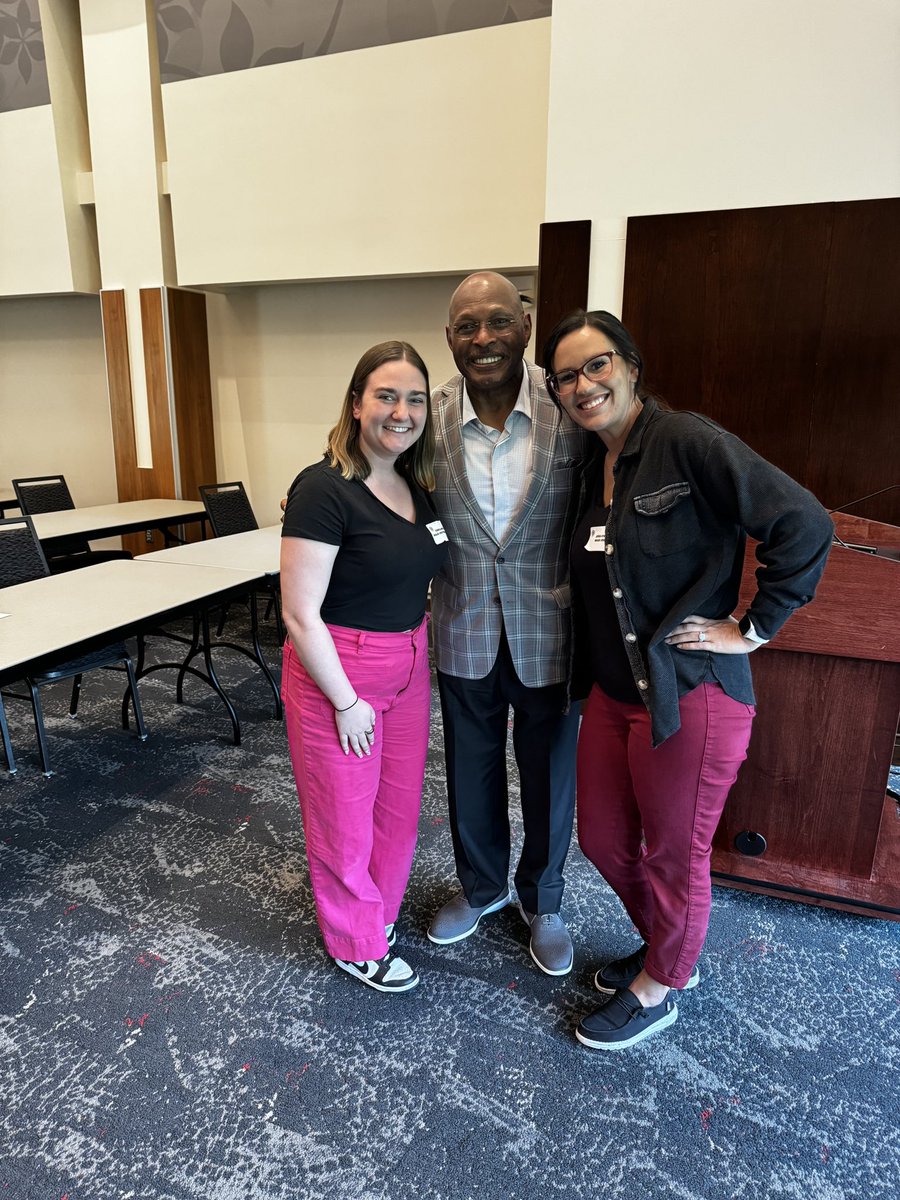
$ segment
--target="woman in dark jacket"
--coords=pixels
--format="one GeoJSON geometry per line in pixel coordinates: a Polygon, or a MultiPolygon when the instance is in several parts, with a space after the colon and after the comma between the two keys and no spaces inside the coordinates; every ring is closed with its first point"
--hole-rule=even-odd
{"type": "Polygon", "coordinates": [[[672,1024],[679,1014],[673,992],[698,983],[697,961],[710,919],[710,843],[749,741],[754,702],[748,655],[776,634],[793,610],[812,600],[834,533],[829,516],[811,494],[732,435],[699,414],[669,411],[642,389],[643,358],[626,329],[610,313],[578,311],[559,322],[544,347],[548,389],[565,413],[599,440],[584,474],[571,558],[576,630],[574,698],[587,696],[578,746],[578,828],[581,847],[619,896],[643,940],[636,952],[597,971],[594,985],[611,998],[576,1029],[579,1041],[596,1049],[621,1050],[672,1024]],[[756,595],[739,621],[732,616],[738,597],[747,534],[759,541],[756,595]]]}

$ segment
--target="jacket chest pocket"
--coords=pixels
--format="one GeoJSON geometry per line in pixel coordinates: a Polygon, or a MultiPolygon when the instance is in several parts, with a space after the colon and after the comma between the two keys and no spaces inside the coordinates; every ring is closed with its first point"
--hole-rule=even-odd
{"type": "Polygon", "coordinates": [[[654,492],[634,497],[634,505],[639,543],[643,552],[652,557],[661,557],[682,552],[700,540],[700,528],[695,509],[691,501],[691,488],[688,482],[677,482],[665,486],[654,492]]]}

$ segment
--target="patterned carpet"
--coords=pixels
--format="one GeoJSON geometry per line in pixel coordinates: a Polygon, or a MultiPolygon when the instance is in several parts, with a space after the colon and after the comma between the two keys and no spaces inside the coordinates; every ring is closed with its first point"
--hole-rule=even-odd
{"type": "MultiPolygon", "coordinates": [[[[7,706],[21,767],[17,778],[0,777],[0,1200],[389,1200],[417,1196],[443,1200],[834,1199],[895,1196],[900,1173],[896,1071],[900,1063],[900,957],[896,925],[716,888],[700,988],[682,997],[680,1022],[664,1034],[620,1055],[591,1053],[573,1040],[576,1018],[595,1004],[589,981],[600,960],[629,951],[635,943],[615,899],[576,848],[571,855],[565,911],[576,945],[576,971],[557,981],[530,966],[523,921],[512,907],[489,919],[471,940],[440,950],[423,936],[429,917],[454,887],[438,721],[434,725],[417,856],[399,930],[399,947],[422,974],[422,986],[403,997],[376,994],[331,966],[317,934],[283,727],[271,719],[265,685],[240,661],[225,670],[245,724],[244,746],[228,745],[225,712],[194,680],[182,710],[172,705],[173,679],[156,674],[141,685],[151,738],[143,745],[119,730],[108,677],[87,680],[78,723],[59,715],[48,719],[58,775],[41,778],[25,706],[7,706]]],[[[63,689],[47,695],[47,713],[65,711],[63,689]]]]}

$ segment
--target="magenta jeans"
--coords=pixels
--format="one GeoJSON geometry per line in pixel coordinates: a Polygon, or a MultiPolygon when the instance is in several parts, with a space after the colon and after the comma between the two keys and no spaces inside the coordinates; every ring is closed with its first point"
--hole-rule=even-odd
{"type": "Polygon", "coordinates": [[[282,686],[289,745],[305,834],[312,889],[325,946],[331,957],[357,961],[382,958],[388,951],[384,925],[395,922],[408,880],[415,846],[429,730],[430,690],[426,620],[418,628],[406,633],[378,633],[328,626],[342,664],[357,694],[377,711],[375,742],[370,756],[344,755],[337,736],[333,708],[300,663],[289,640],[285,645],[282,686]]]}
{"type": "Polygon", "coordinates": [[[702,684],[680,699],[681,729],[656,748],[652,748],[649,715],[644,705],[617,703],[595,686],[584,706],[577,756],[577,806],[578,838],[581,848],[617,894],[649,949],[644,968],[658,982],[679,989],[687,982],[705,940],[711,903],[710,862],[711,843],[730,789],[745,758],[755,708],[729,698],[717,684],[702,684]]]}

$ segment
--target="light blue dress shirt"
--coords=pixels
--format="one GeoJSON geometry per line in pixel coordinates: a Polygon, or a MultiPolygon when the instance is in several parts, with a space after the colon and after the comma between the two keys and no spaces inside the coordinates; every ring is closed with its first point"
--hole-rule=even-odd
{"type": "Polygon", "coordinates": [[[462,433],[467,476],[476,500],[499,542],[520,504],[525,493],[532,467],[532,421],[528,374],[523,365],[522,380],[515,406],[506,419],[503,431],[484,424],[478,419],[463,382],[462,405],[462,433]]]}

